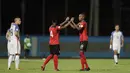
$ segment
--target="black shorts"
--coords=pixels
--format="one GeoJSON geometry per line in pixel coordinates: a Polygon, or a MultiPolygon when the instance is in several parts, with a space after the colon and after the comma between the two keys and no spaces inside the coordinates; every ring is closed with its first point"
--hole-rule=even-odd
{"type": "Polygon", "coordinates": [[[85,52],[86,52],[88,43],[88,41],[84,41],[80,42],[80,50],[84,51],[85,52]]]}
{"type": "Polygon", "coordinates": [[[60,46],[58,45],[49,45],[50,49],[50,54],[52,54],[55,55],[53,54],[60,55],[60,46]]]}

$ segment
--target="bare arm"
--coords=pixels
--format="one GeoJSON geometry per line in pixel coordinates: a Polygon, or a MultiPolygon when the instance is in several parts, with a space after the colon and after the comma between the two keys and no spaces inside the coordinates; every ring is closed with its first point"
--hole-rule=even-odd
{"type": "Polygon", "coordinates": [[[62,25],[60,29],[63,29],[69,26],[71,22],[69,22],[63,26],[62,25]]]}
{"type": "Polygon", "coordinates": [[[19,39],[20,38],[19,31],[16,31],[15,34],[15,36],[19,39]]]}
{"type": "Polygon", "coordinates": [[[77,30],[81,30],[82,28],[79,27],[79,24],[75,24],[74,21],[74,17],[72,17],[71,20],[72,23],[77,30]]]}
{"type": "Polygon", "coordinates": [[[63,25],[68,22],[69,18],[68,16],[65,21],[60,24],[60,26],[64,26],[63,25]]]}
{"type": "Polygon", "coordinates": [[[110,39],[110,45],[112,45],[112,39],[110,39]]]}
{"type": "Polygon", "coordinates": [[[6,34],[6,38],[8,41],[9,34],[8,30],[6,34]]]}
{"type": "Polygon", "coordinates": [[[80,24],[75,24],[72,20],[72,23],[75,27],[77,30],[81,30],[82,28],[78,26],[80,24]]]}
{"type": "Polygon", "coordinates": [[[71,22],[70,25],[74,30],[75,28],[75,27],[71,22]]]}

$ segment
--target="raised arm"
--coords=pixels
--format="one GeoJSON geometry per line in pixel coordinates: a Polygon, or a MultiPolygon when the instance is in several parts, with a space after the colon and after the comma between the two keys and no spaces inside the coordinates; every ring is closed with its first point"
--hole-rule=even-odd
{"type": "Polygon", "coordinates": [[[69,21],[68,23],[63,26],[59,26],[62,28],[59,29],[63,29],[69,26],[71,22],[69,21]]]}
{"type": "Polygon", "coordinates": [[[68,22],[69,18],[68,16],[65,21],[60,24],[60,26],[64,26],[63,25],[68,22]]]}
{"type": "Polygon", "coordinates": [[[75,24],[74,22],[74,18],[72,16],[71,21],[72,23],[77,30],[81,30],[82,28],[83,27],[79,27],[79,24],[75,24]]]}
{"type": "Polygon", "coordinates": [[[75,28],[75,27],[71,22],[70,25],[74,30],[75,28]]]}

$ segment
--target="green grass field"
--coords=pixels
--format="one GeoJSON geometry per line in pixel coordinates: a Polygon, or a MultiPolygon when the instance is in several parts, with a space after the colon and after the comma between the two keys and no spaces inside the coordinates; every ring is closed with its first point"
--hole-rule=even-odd
{"type": "MultiPolygon", "coordinates": [[[[7,59],[0,59],[0,73],[85,73],[87,72],[85,71],[83,72],[79,71],[79,70],[81,66],[80,67],[80,63],[79,59],[60,59],[59,62],[59,69],[62,70],[58,72],[54,71],[53,60],[49,62],[47,66],[46,65],[46,70],[44,71],[45,72],[41,71],[40,67],[43,62],[43,60],[37,59],[24,60],[24,59],[21,60],[20,67],[23,70],[17,71],[16,71],[14,67],[14,62],[12,65],[11,70],[7,70],[7,59]]],[[[126,73],[130,73],[130,60],[128,59],[120,59],[119,63],[118,65],[114,65],[113,60],[114,59],[88,59],[88,62],[90,66],[91,70],[88,72],[87,73],[126,73]]]]}

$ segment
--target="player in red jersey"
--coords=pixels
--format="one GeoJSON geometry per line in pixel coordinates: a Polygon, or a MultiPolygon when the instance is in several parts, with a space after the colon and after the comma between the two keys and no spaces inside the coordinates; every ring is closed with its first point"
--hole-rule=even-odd
{"type": "Polygon", "coordinates": [[[41,68],[44,71],[45,70],[45,67],[47,63],[51,60],[52,57],[54,62],[54,67],[56,71],[59,71],[59,69],[58,69],[58,56],[60,54],[60,46],[59,46],[59,34],[61,29],[63,29],[66,28],[71,23],[67,21],[69,20],[69,17],[66,18],[66,20],[58,26],[56,25],[56,21],[52,21],[52,25],[50,26],[49,31],[50,32],[50,41],[49,41],[49,47],[50,47],[50,55],[46,59],[42,66],[41,66],[41,68]],[[66,22],[67,24],[65,24],[66,22]],[[67,22],[68,22],[68,23],[67,22]],[[64,24],[65,24],[65,25],[64,24]],[[64,26],[63,26],[64,25],[64,26]]]}
{"type": "Polygon", "coordinates": [[[90,69],[87,63],[86,56],[85,58],[84,52],[86,52],[88,41],[87,28],[87,22],[83,19],[85,19],[85,14],[83,13],[81,14],[79,14],[79,20],[80,22],[76,25],[74,22],[74,18],[71,18],[71,24],[72,22],[71,27],[73,28],[77,28],[75,29],[79,30],[80,42],[80,57],[82,69],[79,71],[89,71],[90,69]],[[84,68],[84,66],[85,64],[86,68],[84,68]],[[72,24],[73,24],[73,25],[72,26],[72,24]]]}

